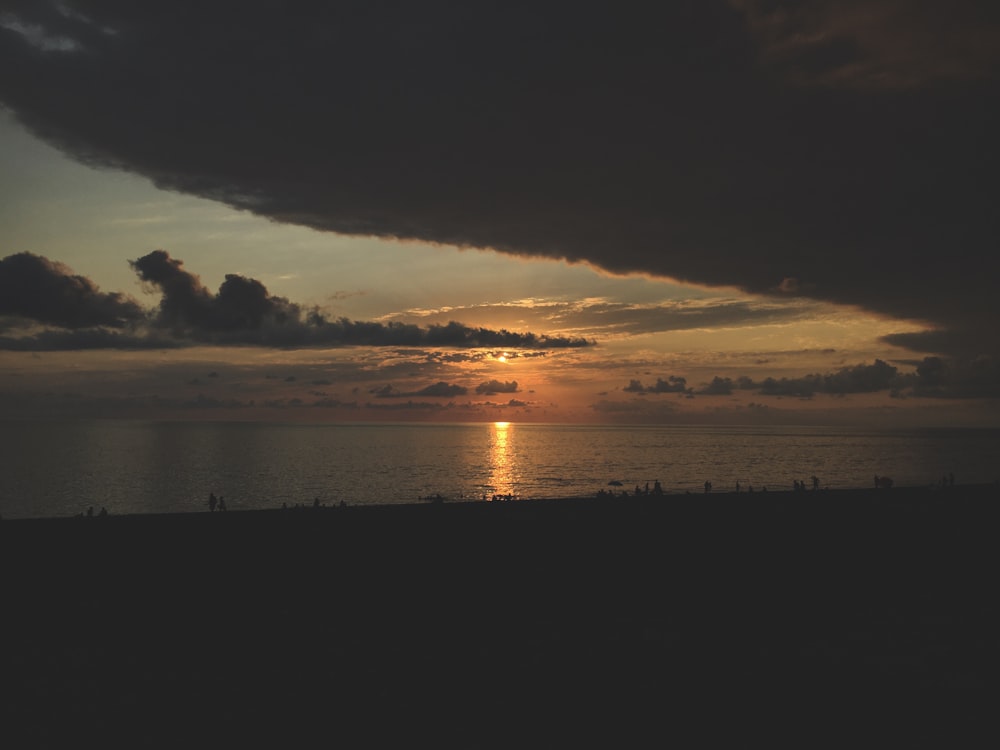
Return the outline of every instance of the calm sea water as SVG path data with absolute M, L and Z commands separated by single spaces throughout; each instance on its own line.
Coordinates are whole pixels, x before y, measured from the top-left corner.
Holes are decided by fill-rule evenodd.
M 0 473 L 0 511 L 4 518 L 76 515 L 91 505 L 116 514 L 205 510 L 209 492 L 224 496 L 229 509 L 274 508 L 314 502 L 361 504 L 412 503 L 436 493 L 453 500 L 508 494 L 526 498 L 589 496 L 602 489 L 629 490 L 659 481 L 668 493 L 701 492 L 705 481 L 712 481 L 714 491 L 733 491 L 737 482 L 756 489 L 789 490 L 796 479 L 810 482 L 814 474 L 825 488 L 871 487 L 874 473 L 892 477 L 897 485 L 929 485 L 951 471 L 959 482 L 993 482 L 1000 477 L 1000 430 L 872 431 L 829 428 L 612 426 L 494 424 L 419 425 L 224 423 L 192 423 L 98 420 L 70 422 L 0 422 L 3 469 Z

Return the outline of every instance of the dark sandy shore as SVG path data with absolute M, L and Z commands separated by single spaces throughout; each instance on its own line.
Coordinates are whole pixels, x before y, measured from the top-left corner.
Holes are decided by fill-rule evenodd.
M 193 737 L 227 747 L 268 737 L 272 746 L 294 746 L 317 732 L 330 739 L 362 736 L 376 745 L 416 733 L 411 714 L 440 739 L 457 730 L 456 717 L 480 716 L 477 733 L 461 735 L 461 745 L 474 748 L 530 710 L 585 716 L 621 705 L 666 712 L 679 696 L 737 691 L 747 699 L 790 693 L 875 694 L 909 688 L 997 688 L 1000 611 L 996 591 L 1000 492 L 994 485 L 935 490 L 910 489 L 573 500 L 335 508 L 0 522 L 3 573 L 2 680 L 5 730 L 26 734 L 18 747 L 43 746 L 65 736 L 123 736 L 136 745 L 174 746 Z

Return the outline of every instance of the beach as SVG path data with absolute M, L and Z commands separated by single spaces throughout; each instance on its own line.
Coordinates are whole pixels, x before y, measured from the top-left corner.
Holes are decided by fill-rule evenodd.
M 361 730 L 374 742 L 406 731 L 385 717 L 405 709 L 427 716 L 544 705 L 553 710 L 592 705 L 643 704 L 703 691 L 849 691 L 853 694 L 921 687 L 971 689 L 995 687 L 1000 619 L 994 588 L 1000 492 L 995 484 L 938 488 L 710 494 L 352 507 L 0 521 L 0 552 L 4 566 L 3 703 L 29 747 L 54 744 L 67 733 L 120 733 L 139 746 L 169 744 L 202 726 L 233 741 Z

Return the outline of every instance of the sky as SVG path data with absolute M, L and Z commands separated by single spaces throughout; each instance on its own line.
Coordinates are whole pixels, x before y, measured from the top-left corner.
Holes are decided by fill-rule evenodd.
M 0 0 L 0 415 L 19 418 L 94 417 L 308 421 L 505 421 L 685 424 L 825 424 L 898 427 L 1000 426 L 1000 298 L 998 284 L 1000 8 L 995 2 L 907 0 L 678 0 L 661 4 L 616 2 L 345 2 L 314 4 Z

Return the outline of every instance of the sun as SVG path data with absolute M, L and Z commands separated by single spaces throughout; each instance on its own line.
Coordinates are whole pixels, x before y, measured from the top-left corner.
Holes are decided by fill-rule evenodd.
M 507 363 L 509 360 L 507 353 L 499 353 L 495 358 L 498 362 L 503 363 Z

